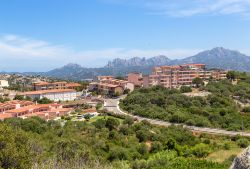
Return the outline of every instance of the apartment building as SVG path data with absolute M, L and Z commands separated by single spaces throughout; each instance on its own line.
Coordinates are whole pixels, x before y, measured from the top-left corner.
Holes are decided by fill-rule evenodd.
M 123 94 L 124 92 L 124 90 L 129 89 L 131 91 L 135 90 L 134 89 L 134 84 L 129 82 L 125 80 L 122 80 L 116 79 L 111 76 L 99 76 L 98 79 L 99 79 L 98 82 L 96 82 L 90 83 L 89 88 L 90 91 L 98 91 L 100 93 L 110 95 L 115 95 L 116 93 Z
M 134 84 L 136 86 L 142 87 L 143 85 L 143 77 L 142 73 L 129 73 L 127 76 L 127 81 Z
M 206 70 L 205 68 L 205 64 L 183 64 L 185 65 L 167 66 L 155 67 L 152 72 L 152 74 L 148 76 L 148 86 L 162 85 L 163 86 L 167 88 L 178 88 L 179 86 L 186 85 L 192 85 L 192 82 L 194 78 L 198 77 L 204 80 L 209 80 L 207 79 L 213 78 L 217 80 L 225 79 L 226 77 L 226 71 L 216 70 Z
M 73 89 L 55 89 L 53 90 L 46 90 L 32 91 L 23 93 L 24 96 L 27 96 L 32 98 L 33 99 L 41 99 L 46 97 L 47 98 L 54 101 L 71 101 L 75 100 L 77 96 L 77 92 Z
M 35 91 L 44 90 L 48 90 L 63 89 L 77 89 L 75 88 L 82 86 L 78 83 L 70 83 L 62 81 L 63 82 L 55 82 L 51 83 L 47 82 L 41 82 L 33 83 L 33 88 Z
M 34 104 L 33 102 L 25 101 L 21 101 L 13 100 L 15 101 L 11 101 L 4 103 L 0 104 L 0 120 L 3 120 L 7 118 L 15 117 L 26 118 L 30 117 L 37 116 L 46 120 L 49 120 L 54 119 L 63 115 L 69 114 L 73 109 L 69 108 L 63 108 L 62 105 L 56 103 L 50 104 Z

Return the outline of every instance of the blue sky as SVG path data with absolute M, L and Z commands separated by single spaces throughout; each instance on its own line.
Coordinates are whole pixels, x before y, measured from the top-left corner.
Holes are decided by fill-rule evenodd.
M 63 65 L 69 63 L 77 63 L 86 67 L 99 67 L 104 65 L 110 60 L 117 57 L 124 58 L 130 58 L 135 56 L 144 57 L 149 57 L 163 54 L 171 58 L 181 58 L 195 54 L 203 50 L 210 49 L 217 46 L 222 46 L 226 48 L 234 49 L 250 55 L 250 0 L 2 0 L 0 4 L 0 71 L 46 71 Z

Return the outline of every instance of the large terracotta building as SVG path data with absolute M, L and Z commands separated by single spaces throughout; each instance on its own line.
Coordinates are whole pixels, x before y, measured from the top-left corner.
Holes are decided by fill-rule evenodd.
M 205 64 L 186 64 L 182 65 L 170 66 L 165 66 L 155 67 L 152 72 L 152 74 L 148 76 L 148 86 L 162 85 L 163 86 L 169 88 L 178 88 L 179 86 L 188 85 L 192 85 L 192 82 L 194 78 L 198 77 L 204 80 L 208 80 L 212 78 L 216 80 L 226 79 L 226 71 L 218 70 L 206 70 L 205 68 Z
M 56 103 L 48 104 L 35 104 L 32 102 L 28 101 L 24 101 L 12 100 L 14 101 L 9 101 L 5 103 L 0 103 L 0 120 L 2 120 L 13 117 L 28 118 L 28 117 L 37 116 L 46 120 L 50 120 L 66 114 L 68 114 L 74 109 L 68 108 L 63 108 L 62 105 Z
M 90 91 L 98 91 L 100 93 L 109 95 L 113 95 L 118 94 L 116 93 L 123 94 L 124 92 L 124 90 L 129 89 L 131 91 L 135 90 L 134 89 L 134 84 L 129 82 L 130 81 L 116 79 L 111 76 L 99 76 L 97 77 L 98 81 L 96 82 L 90 83 L 89 88 Z
M 42 90 L 48 90 L 63 89 L 78 89 L 76 88 L 82 86 L 78 83 L 70 83 L 62 81 L 63 82 L 55 82 L 51 83 L 47 82 L 43 82 L 33 83 L 33 89 L 37 91 Z

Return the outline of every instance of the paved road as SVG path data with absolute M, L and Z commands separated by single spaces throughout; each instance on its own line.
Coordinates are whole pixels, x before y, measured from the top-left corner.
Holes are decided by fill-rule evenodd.
M 150 122 L 152 124 L 164 126 L 176 125 L 180 125 L 181 124 L 172 123 L 164 121 L 152 119 L 136 116 L 123 112 L 119 107 L 119 100 L 122 99 L 122 98 L 118 99 L 106 99 L 104 102 L 104 108 L 105 108 L 109 111 L 111 111 L 117 114 L 123 114 L 131 116 L 138 119 L 139 121 L 146 120 Z M 239 135 L 247 137 L 250 137 L 250 133 L 246 132 L 241 132 L 222 130 L 223 129 L 207 128 L 203 127 L 189 126 L 183 125 L 183 127 L 195 132 L 210 133 L 210 134 L 225 135 L 232 136 Z

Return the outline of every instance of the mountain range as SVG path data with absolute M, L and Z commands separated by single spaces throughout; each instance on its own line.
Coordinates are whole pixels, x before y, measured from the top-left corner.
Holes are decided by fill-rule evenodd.
M 215 68 L 229 70 L 234 70 L 241 71 L 250 72 L 250 57 L 237 51 L 227 49 L 220 47 L 216 47 L 211 50 L 207 50 L 199 53 L 196 55 L 184 58 L 185 59 L 177 59 L 173 60 L 168 58 L 167 56 L 161 55 L 146 59 L 146 58 L 135 57 L 130 59 L 123 59 L 117 58 L 112 61 L 108 62 L 106 66 L 99 68 L 86 68 L 81 66 L 77 64 L 73 64 L 71 63 L 60 68 L 55 69 L 47 72 L 39 73 L 41 75 L 66 79 L 78 80 L 91 79 L 95 78 L 97 76 L 104 75 L 123 76 L 131 72 L 141 72 L 144 74 L 150 74 L 152 69 L 154 66 L 171 65 L 176 65 L 188 63 L 201 63 L 206 64 L 206 68 Z

